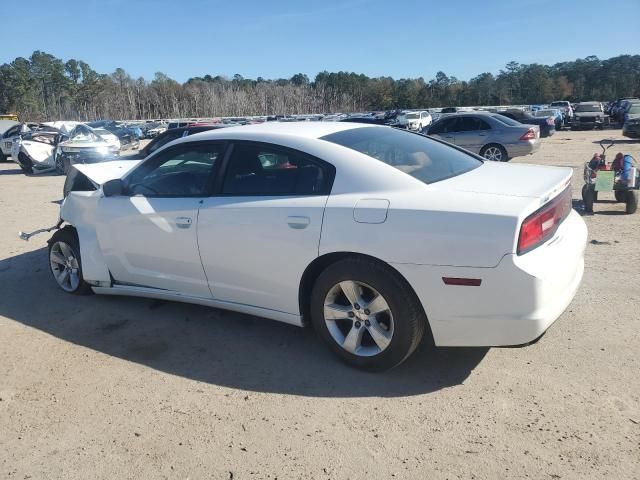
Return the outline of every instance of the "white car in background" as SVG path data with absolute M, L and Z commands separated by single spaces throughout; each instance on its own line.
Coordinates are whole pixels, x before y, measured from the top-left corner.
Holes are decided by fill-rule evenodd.
M 247 313 L 300 326 L 311 322 L 324 342 L 343 359 L 354 366 L 375 370 L 395 367 L 409 356 L 424 337 L 440 346 L 490 346 L 526 344 L 539 338 L 571 302 L 583 275 L 587 229 L 581 217 L 571 209 L 571 168 L 486 163 L 473 154 L 428 137 L 390 127 L 338 122 L 271 123 L 213 130 L 176 140 L 140 162 L 117 161 L 91 165 L 76 165 L 78 182 L 61 205 L 60 222 L 67 223 L 49 240 L 49 263 L 54 280 L 65 292 L 137 296 L 193 303 Z
M 412 111 L 408 112 L 405 112 L 400 115 L 398 119 L 398 123 L 402 126 L 410 130 L 415 131 L 421 131 L 426 127 L 432 124 L 433 120 L 431 114 L 427 111 Z

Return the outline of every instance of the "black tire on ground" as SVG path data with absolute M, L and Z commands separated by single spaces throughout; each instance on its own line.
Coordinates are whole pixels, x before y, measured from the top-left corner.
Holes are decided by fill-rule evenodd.
M 626 193 L 626 214 L 632 214 L 636 212 L 638 204 L 638 190 L 628 190 Z
M 420 342 L 424 334 L 429 328 L 427 319 L 421 304 L 411 288 L 398 272 L 380 262 L 366 258 L 347 258 L 330 265 L 320 274 L 313 287 L 311 295 L 311 321 L 318 335 L 342 360 L 351 365 L 363 369 L 373 371 L 387 370 L 398 365 L 411 355 Z M 393 333 L 389 344 L 385 349 L 372 356 L 363 356 L 350 353 L 334 340 L 325 322 L 324 303 L 329 291 L 341 282 L 350 280 L 363 283 L 373 288 L 386 300 L 393 319 Z M 428 337 L 432 338 L 429 330 Z
M 57 155 L 55 159 L 55 165 L 56 173 L 57 173 L 61 175 L 68 173 L 65 171 L 65 165 L 64 156 L 60 155 Z
M 7 161 L 7 157 L 0 149 L 0 162 L 5 162 Z
M 501 157 L 499 161 L 504 162 L 508 161 L 509 159 L 506 149 L 501 145 L 497 144 L 488 144 L 483 147 L 480 152 L 480 156 L 484 157 L 482 158 L 491 159 L 487 157 L 484 155 L 488 155 L 489 150 L 493 148 L 497 148 L 500 152 Z
M 89 295 L 93 293 L 90 286 L 84 280 L 82 270 L 82 266 L 80 254 L 79 241 L 75 229 L 71 227 L 66 227 L 55 232 L 48 242 L 48 253 L 50 258 L 52 249 L 56 243 L 63 242 L 70 248 L 73 253 L 74 257 L 78 259 L 78 274 L 80 281 L 77 288 L 72 291 L 62 290 L 75 295 Z M 56 282 L 57 283 L 51 262 L 49 260 L 50 267 L 50 271 Z
M 614 195 L 617 202 L 626 203 L 626 191 L 620 190 L 614 190 Z
M 593 213 L 593 204 L 595 200 L 595 191 L 593 186 L 585 184 L 582 189 L 582 196 L 584 207 L 585 212 L 589 213 Z
M 18 156 L 18 162 L 20 166 L 20 167 L 25 174 L 32 174 L 33 172 L 33 163 L 29 157 L 24 153 L 20 152 Z

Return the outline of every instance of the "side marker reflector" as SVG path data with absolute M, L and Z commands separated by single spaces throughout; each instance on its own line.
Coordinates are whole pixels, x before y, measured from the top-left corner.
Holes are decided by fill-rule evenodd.
M 465 278 L 443 277 L 443 281 L 446 285 L 463 286 L 480 286 L 482 281 L 481 279 Z

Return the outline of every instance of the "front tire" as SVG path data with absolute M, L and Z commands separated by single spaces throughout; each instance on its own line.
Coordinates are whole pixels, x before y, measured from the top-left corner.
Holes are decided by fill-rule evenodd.
M 91 287 L 85 282 L 83 278 L 79 243 L 76 232 L 71 228 L 67 227 L 56 232 L 49 241 L 49 258 L 50 270 L 57 285 L 63 290 L 68 293 L 79 295 L 86 295 L 92 293 Z
M 595 190 L 592 185 L 584 184 L 582 190 L 582 196 L 584 207 L 585 212 L 589 213 L 593 213 L 593 206 L 595 199 Z
M 21 152 L 18 155 L 18 163 L 24 174 L 32 174 L 33 172 L 33 163 L 29 157 L 25 154 L 25 153 Z
M 491 161 L 496 161 L 503 162 L 508 161 L 508 157 L 506 149 L 502 146 L 497 144 L 490 144 L 482 148 L 480 155 L 484 158 Z
M 426 316 L 417 298 L 405 280 L 392 268 L 370 259 L 350 258 L 336 262 L 325 269 L 318 278 L 313 288 L 311 298 L 311 321 L 320 338 L 345 362 L 356 367 L 372 371 L 379 371 L 396 367 L 412 354 L 420 342 L 427 327 Z

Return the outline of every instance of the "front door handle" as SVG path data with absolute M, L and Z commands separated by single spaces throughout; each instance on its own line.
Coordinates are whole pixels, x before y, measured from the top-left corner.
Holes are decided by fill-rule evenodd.
M 287 216 L 287 222 L 290 228 L 295 229 L 303 229 L 307 227 L 310 223 L 310 218 L 305 216 Z
M 192 218 L 188 217 L 177 217 L 176 219 L 176 223 L 177 227 L 182 229 L 186 229 L 190 227 L 192 223 Z

